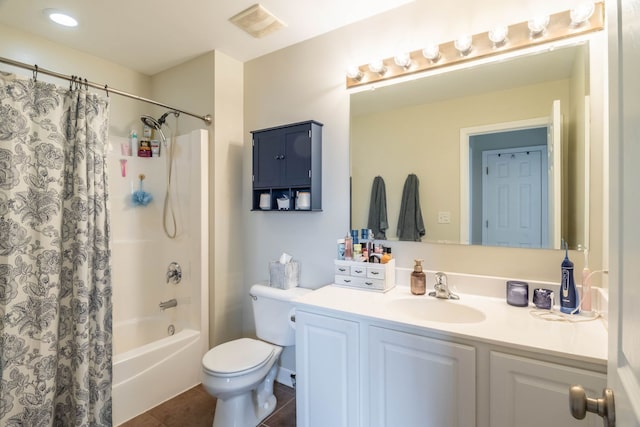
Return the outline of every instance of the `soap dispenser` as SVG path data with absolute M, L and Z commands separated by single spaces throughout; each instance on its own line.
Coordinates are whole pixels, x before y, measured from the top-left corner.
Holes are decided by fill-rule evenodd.
M 423 271 L 422 264 L 423 260 L 414 259 L 415 263 L 413 272 L 411 274 L 411 293 L 415 295 L 424 295 L 426 291 L 426 276 Z

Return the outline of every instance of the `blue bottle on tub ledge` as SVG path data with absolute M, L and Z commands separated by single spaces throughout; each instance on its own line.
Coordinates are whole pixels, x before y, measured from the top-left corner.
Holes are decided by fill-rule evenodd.
M 578 303 L 578 297 L 574 279 L 574 264 L 568 259 L 568 245 L 563 240 L 563 244 L 565 248 L 565 257 L 561 266 L 562 276 L 561 281 L 560 298 L 561 312 L 568 314 L 579 314 Z

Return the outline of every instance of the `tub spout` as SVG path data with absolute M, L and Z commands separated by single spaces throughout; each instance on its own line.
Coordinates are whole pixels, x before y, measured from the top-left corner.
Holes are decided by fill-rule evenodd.
M 160 302 L 159 306 L 161 310 L 165 311 L 164 310 L 167 308 L 177 307 L 177 300 L 175 299 L 171 299 L 169 300 L 164 302 Z

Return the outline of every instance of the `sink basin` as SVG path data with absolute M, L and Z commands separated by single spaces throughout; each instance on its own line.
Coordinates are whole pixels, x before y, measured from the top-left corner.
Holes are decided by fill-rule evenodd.
M 417 320 L 447 323 L 475 323 L 483 321 L 486 317 L 483 312 L 475 308 L 460 303 L 460 301 L 447 300 L 423 297 L 416 297 L 414 298 L 406 298 L 394 300 L 387 303 L 387 308 L 390 312 L 403 318 L 407 318 Z

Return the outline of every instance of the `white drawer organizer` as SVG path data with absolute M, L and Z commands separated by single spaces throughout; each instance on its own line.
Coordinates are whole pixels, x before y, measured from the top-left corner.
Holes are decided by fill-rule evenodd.
M 342 286 L 354 288 L 370 290 L 380 292 L 385 292 L 391 289 L 395 286 L 395 259 L 391 259 L 388 263 L 383 264 L 336 260 L 334 261 L 335 265 L 334 271 L 335 275 L 335 284 Z

